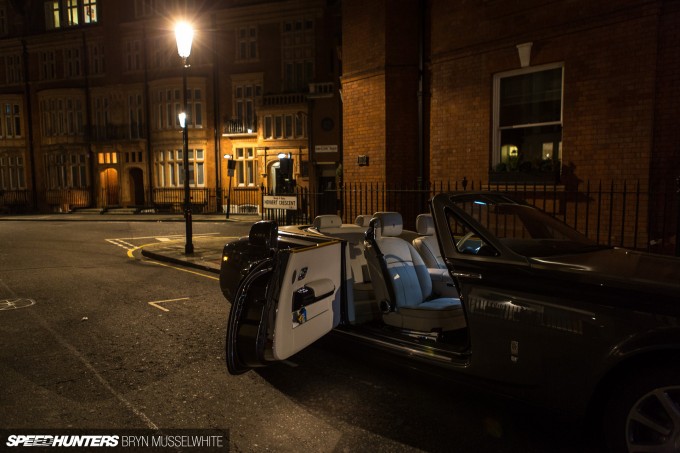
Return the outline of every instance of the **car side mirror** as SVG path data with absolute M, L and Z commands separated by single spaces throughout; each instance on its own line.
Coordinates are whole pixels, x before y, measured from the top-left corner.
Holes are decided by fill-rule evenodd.
M 249 242 L 251 245 L 269 249 L 273 249 L 277 248 L 278 226 L 275 221 L 258 221 L 251 227 L 249 235 Z

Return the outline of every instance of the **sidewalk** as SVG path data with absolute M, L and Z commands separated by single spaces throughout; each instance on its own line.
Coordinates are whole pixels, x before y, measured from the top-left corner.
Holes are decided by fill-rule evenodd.
M 185 239 L 165 242 L 144 246 L 141 250 L 142 255 L 151 259 L 162 261 L 199 269 L 218 274 L 220 269 L 222 249 L 225 243 L 234 239 L 220 236 L 203 236 L 197 235 L 192 238 L 194 253 L 189 255 L 185 254 Z M 63 214 L 36 214 L 14 215 L 0 215 L 0 222 L 5 221 L 104 221 L 143 222 L 185 222 L 183 214 L 129 214 L 107 213 L 103 214 L 91 213 L 65 213 Z M 238 222 L 253 223 L 261 220 L 261 215 L 231 215 L 228 220 L 224 214 L 198 214 L 192 216 L 192 222 Z
M 234 238 L 195 236 L 192 241 L 194 248 L 194 253 L 189 255 L 185 255 L 185 239 L 175 241 L 163 242 L 143 247 L 141 252 L 143 256 L 154 260 L 172 263 L 195 268 L 219 274 L 221 262 L 221 255 L 223 247 L 227 241 L 232 240 Z

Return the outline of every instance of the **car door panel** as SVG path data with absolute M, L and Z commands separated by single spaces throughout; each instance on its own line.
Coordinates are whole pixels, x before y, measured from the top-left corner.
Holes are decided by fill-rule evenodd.
M 253 267 L 240 284 L 229 317 L 226 348 L 228 370 L 233 374 L 238 374 L 254 367 L 265 366 L 271 362 L 286 359 L 308 346 L 329 332 L 339 324 L 341 317 L 342 243 L 337 240 L 301 247 L 278 250 L 273 258 L 261 262 Z

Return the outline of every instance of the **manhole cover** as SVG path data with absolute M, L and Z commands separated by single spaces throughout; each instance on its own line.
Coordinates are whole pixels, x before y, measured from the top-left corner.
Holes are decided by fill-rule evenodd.
M 35 300 L 23 298 L 16 299 L 10 299 L 0 300 L 0 311 L 7 310 L 12 310 L 21 308 L 25 308 L 33 305 L 36 303 Z

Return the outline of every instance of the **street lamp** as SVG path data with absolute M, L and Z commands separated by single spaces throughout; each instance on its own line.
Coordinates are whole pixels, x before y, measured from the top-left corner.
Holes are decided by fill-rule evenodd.
M 236 162 L 231 158 L 234 157 L 230 154 L 224 154 L 223 158 L 227 159 L 227 167 L 229 179 L 229 183 L 228 188 L 227 197 L 226 218 L 229 219 L 230 213 L 230 196 L 232 184 L 232 178 L 235 172 Z
M 186 232 L 185 253 L 187 255 L 195 253 L 192 239 L 192 220 L 189 179 L 190 175 L 189 169 L 188 148 L 188 128 L 187 113 L 188 109 L 187 98 L 187 71 L 189 67 L 187 60 L 190 55 L 193 37 L 193 29 L 190 24 L 183 22 L 179 22 L 175 28 L 175 32 L 178 54 L 182 58 L 183 66 L 182 78 L 183 86 L 182 92 L 183 96 L 184 111 L 178 115 L 183 132 L 183 156 L 184 178 L 184 211 Z

